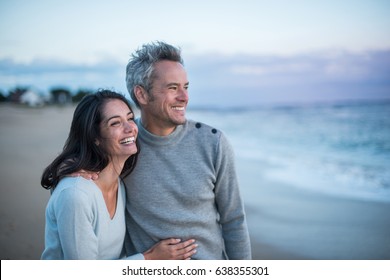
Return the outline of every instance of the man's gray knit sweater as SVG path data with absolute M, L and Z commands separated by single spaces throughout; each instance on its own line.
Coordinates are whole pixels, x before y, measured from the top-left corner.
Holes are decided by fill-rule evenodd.
M 184 125 L 178 126 L 174 132 L 168 136 L 162 137 L 150 134 L 137 119 L 139 130 L 138 138 L 140 146 L 140 152 L 137 164 L 133 172 L 124 179 L 127 189 L 127 228 L 131 240 L 126 242 L 127 254 L 133 254 L 145 251 L 162 239 L 174 237 L 183 240 L 194 238 L 199 246 L 193 259 L 251 259 L 250 243 L 242 199 L 240 195 L 235 168 L 233 151 L 223 133 L 202 123 L 197 123 L 188 120 Z

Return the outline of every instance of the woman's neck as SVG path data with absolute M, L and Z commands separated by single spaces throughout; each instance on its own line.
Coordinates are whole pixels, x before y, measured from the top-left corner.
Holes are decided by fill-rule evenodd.
M 98 186 L 101 191 L 109 214 L 111 219 L 115 216 L 117 201 L 118 187 L 119 187 L 118 183 L 118 179 L 123 167 L 121 168 L 116 167 L 111 163 L 99 173 L 99 177 L 95 181 L 96 185 Z
M 110 162 L 99 174 L 99 175 L 98 179 L 94 181 L 104 193 L 105 192 L 116 191 L 118 179 L 122 171 L 124 163 L 122 164 L 113 164 L 113 162 Z

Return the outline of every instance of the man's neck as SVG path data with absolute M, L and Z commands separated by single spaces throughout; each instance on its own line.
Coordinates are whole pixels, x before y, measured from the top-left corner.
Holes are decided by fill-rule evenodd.
M 166 123 L 155 121 L 151 121 L 147 118 L 143 116 L 141 116 L 141 123 L 144 128 L 150 133 L 157 136 L 167 136 L 174 132 L 177 126 L 172 124 L 173 125 L 167 125 Z

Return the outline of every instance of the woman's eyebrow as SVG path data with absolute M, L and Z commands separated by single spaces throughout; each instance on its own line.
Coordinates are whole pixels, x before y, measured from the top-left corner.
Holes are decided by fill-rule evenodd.
M 115 115 L 110 117 L 104 122 L 108 123 L 111 119 L 117 118 L 121 118 L 120 117 L 119 115 Z M 130 110 L 127 114 L 127 116 L 132 115 L 133 115 L 135 114 L 131 111 Z

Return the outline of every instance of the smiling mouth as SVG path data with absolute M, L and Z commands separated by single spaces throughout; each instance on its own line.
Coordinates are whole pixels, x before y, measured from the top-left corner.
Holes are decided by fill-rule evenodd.
M 183 107 L 177 106 L 171 108 L 174 110 L 177 111 L 184 111 L 185 109 L 184 105 Z
M 126 138 L 120 141 L 120 144 L 131 144 L 135 142 L 135 137 L 129 137 L 127 138 Z

